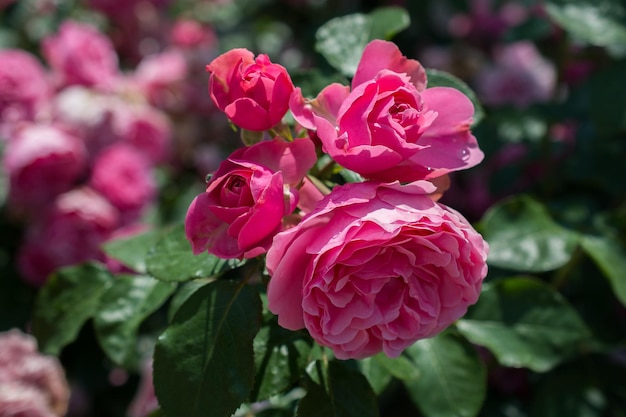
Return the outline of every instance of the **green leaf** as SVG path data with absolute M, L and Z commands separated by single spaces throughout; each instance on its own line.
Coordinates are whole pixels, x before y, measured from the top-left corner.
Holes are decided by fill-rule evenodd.
M 535 200 L 527 196 L 516 196 L 492 207 L 483 217 L 481 230 L 485 239 L 489 244 L 490 250 L 487 262 L 495 266 L 513 270 L 539 272 L 554 270 L 566 264 L 570 259 L 576 247 L 578 240 L 578 235 L 560 226 L 552 220 L 544 206 Z
M 124 275 L 116 278 L 112 286 L 102 295 L 98 309 L 94 317 L 94 326 L 97 338 L 104 351 L 113 362 L 121 366 L 128 366 L 138 359 L 136 347 L 137 341 L 137 332 L 141 323 L 151 314 L 159 308 L 175 290 L 175 284 L 160 281 L 148 276 L 140 276 Z
M 47 354 L 58 355 L 66 345 L 74 341 L 85 322 L 93 316 L 97 309 L 101 297 L 113 283 L 113 277 L 102 265 L 89 263 L 82 265 L 64 268 L 52 274 L 39 293 L 34 306 L 33 325 L 33 333 L 37 339 L 41 351 Z
M 174 282 L 180 282 L 200 278 L 211 277 L 227 270 L 232 269 L 243 263 L 235 259 L 226 260 L 204 253 L 197 256 L 193 254 L 190 243 L 186 240 L 183 224 L 175 227 L 161 238 L 149 254 L 147 260 L 147 268 L 149 273 L 159 280 Z
M 581 245 L 584 250 L 594 261 L 609 281 L 614 293 L 623 305 L 626 306 L 626 250 L 620 242 L 610 237 L 604 237 L 584 236 L 581 240 Z
M 173 416 L 200 417 L 229 417 L 248 396 L 253 386 L 255 373 L 252 342 L 261 324 L 261 303 L 257 291 L 245 284 L 224 280 L 217 280 L 197 290 L 177 311 L 171 324 L 157 340 L 154 357 L 154 383 L 156 395 L 165 415 Z
M 410 17 L 405 8 L 390 6 L 378 8 L 369 13 L 368 17 L 369 21 L 369 40 L 380 39 L 391 39 L 397 34 L 410 26 Z
M 200 288 L 213 281 L 210 279 L 197 279 L 183 283 L 173 297 L 170 303 L 168 311 L 168 321 L 172 321 L 174 316 L 176 312 L 185 302 L 188 298 Z
M 378 360 L 373 357 L 369 357 L 359 361 L 359 368 L 368 381 L 373 390 L 377 394 L 382 393 L 387 387 L 393 378 L 389 370 Z
M 486 371 L 475 349 L 467 342 L 449 332 L 446 332 L 430 339 L 422 339 L 407 349 L 406 353 L 413 358 L 420 371 L 419 378 L 404 382 L 411 398 L 426 417 L 472 417 L 477 415 L 485 398 L 486 386 Z
M 555 416 L 582 417 L 623 416 L 626 409 L 626 368 L 623 363 L 613 361 L 605 356 L 595 355 L 588 355 L 584 360 L 565 365 L 556 369 L 540 379 L 536 385 L 531 404 L 531 416 L 536 417 L 550 417 Z
M 402 30 L 409 26 L 410 20 L 408 13 L 400 7 L 387 7 L 374 10 L 369 15 L 358 13 L 332 19 L 320 27 L 316 33 L 316 50 L 322 54 L 332 66 L 341 72 L 344 76 L 352 77 L 355 72 L 363 51 L 368 42 L 375 39 L 389 39 Z
M 626 83 L 623 82 L 624 73 L 626 73 L 626 61 L 621 60 L 593 74 L 590 80 L 589 112 L 596 129 L 600 132 L 605 133 L 609 133 L 618 132 L 626 130 Z M 604 140 L 603 147 L 609 147 L 610 143 Z M 601 138 L 594 138 L 595 143 Z
M 379 415 L 377 402 L 373 391 L 363 374 L 356 370 L 348 368 L 344 362 L 333 360 L 328 363 L 328 375 L 325 386 L 308 379 L 306 383 L 307 394 L 302 399 L 299 404 L 296 416 L 301 417 L 375 417 Z
M 474 91 L 463 81 L 457 77 L 444 71 L 433 69 L 426 69 L 428 83 L 428 87 L 451 87 L 460 91 L 468 97 L 474 106 L 475 111 L 472 125 L 475 126 L 483 119 L 485 115 L 484 110 Z
M 310 360 L 309 355 L 311 348 L 311 343 L 303 333 L 290 331 L 279 327 L 276 321 L 272 320 L 261 328 L 254 340 L 255 361 L 257 370 L 254 393 L 251 400 L 256 401 L 264 400 L 274 395 L 284 392 L 300 380 L 304 369 Z
M 400 356 L 396 358 L 389 358 L 384 353 L 380 353 L 373 358 L 388 370 L 391 375 L 401 380 L 409 381 L 419 377 L 419 370 L 409 358 L 405 356 Z
M 302 398 L 298 404 L 296 412 L 296 417 L 337 417 L 330 397 L 321 384 L 314 382 L 311 378 L 306 378 L 305 386 L 306 390 L 306 395 Z
M 540 281 L 528 278 L 510 278 L 486 285 L 477 304 L 471 307 L 463 318 L 456 323 L 459 331 L 473 343 L 487 347 L 497 358 L 502 365 L 513 367 L 525 367 L 538 372 L 547 371 L 574 353 L 584 341 L 590 339 L 590 332 L 577 313 L 558 292 Z
M 138 235 L 117 239 L 107 242 L 103 245 L 103 249 L 108 256 L 117 260 L 134 271 L 142 274 L 147 272 L 146 261 L 147 255 L 154 245 L 157 239 L 158 231 L 149 231 Z
M 622 0 L 546 0 L 546 12 L 553 20 L 576 38 L 589 43 L 593 45 L 607 47 L 623 53 L 626 42 L 626 7 Z

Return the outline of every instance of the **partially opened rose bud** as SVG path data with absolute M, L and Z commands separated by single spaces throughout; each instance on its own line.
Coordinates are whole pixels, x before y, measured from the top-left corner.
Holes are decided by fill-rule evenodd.
M 263 131 L 271 128 L 280 122 L 289 108 L 289 99 L 294 87 L 288 72 L 283 66 L 271 62 L 267 55 L 262 54 L 254 58 L 253 53 L 245 49 L 233 49 L 216 58 L 207 67 L 207 71 L 211 73 L 209 84 L 210 93 L 213 100 L 219 109 L 223 111 L 234 124 L 244 129 L 255 131 Z
M 274 140 L 239 149 L 223 162 L 209 181 L 206 192 L 196 197 L 189 207 L 185 222 L 186 235 L 192 245 L 195 255 L 206 251 L 222 258 L 251 258 L 266 252 L 270 245 L 275 234 L 282 229 L 283 218 L 288 215 L 295 209 L 297 202 L 297 192 L 295 188 L 316 161 L 315 148 L 309 139 L 298 139 L 291 143 Z

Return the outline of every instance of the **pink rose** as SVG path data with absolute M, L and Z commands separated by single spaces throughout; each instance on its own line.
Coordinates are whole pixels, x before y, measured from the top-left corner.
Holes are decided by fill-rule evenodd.
M 148 163 L 144 155 L 132 147 L 124 144 L 115 144 L 101 152 L 95 159 L 89 184 L 119 210 L 125 223 L 135 220 L 140 215 L 142 210 L 154 199 L 157 190 L 155 180 Z
M 470 131 L 474 108 L 470 100 L 458 90 L 446 87 L 435 87 L 426 89 L 426 74 L 419 62 L 405 58 L 392 42 L 374 40 L 366 46 L 352 82 L 352 92 L 348 87 L 336 84 L 326 87 L 315 100 L 304 99 L 299 89 L 294 90 L 290 107 L 297 121 L 306 128 L 316 130 L 326 152 L 341 165 L 370 179 L 408 182 L 421 179 L 432 179 L 454 171 L 469 168 L 480 163 L 483 155 Z
M 195 255 L 206 251 L 222 258 L 251 258 L 266 252 L 270 245 L 275 234 L 281 230 L 283 218 L 288 215 L 295 209 L 297 202 L 297 191 L 295 187 L 317 160 L 313 143 L 307 139 L 298 139 L 291 143 L 275 140 L 261 143 L 235 151 L 229 158 L 222 163 L 209 182 L 205 193 L 201 194 L 194 199 L 189 208 L 185 222 L 186 235 L 192 246 Z
M 263 131 L 271 128 L 281 121 L 289 107 L 289 98 L 294 88 L 289 75 L 283 66 L 272 63 L 267 55 L 261 54 L 255 59 L 253 53 L 245 49 L 232 49 L 213 60 L 206 68 L 211 74 L 209 81 L 210 94 L 217 107 L 224 112 L 233 123 L 241 128 L 253 131 Z
M 53 125 L 29 125 L 17 131 L 15 136 L 7 145 L 3 159 L 4 168 L 9 177 L 10 185 L 9 198 L 12 205 L 32 211 L 40 209 L 57 195 L 72 188 L 86 167 L 87 152 L 84 145 L 80 139 Z
M 113 128 L 120 137 L 122 142 L 132 147 L 144 156 L 147 161 L 152 165 L 156 165 L 164 162 L 170 158 L 172 139 L 172 126 L 169 118 L 162 112 L 150 106 L 121 106 L 114 110 L 113 119 Z
M 185 48 L 192 48 L 208 46 L 216 46 L 217 40 L 215 33 L 208 27 L 197 21 L 188 19 L 182 19 L 175 22 L 170 34 L 172 44 L 178 47 Z
M 51 67 L 58 77 L 60 85 L 79 85 L 109 88 L 119 75 L 118 58 L 110 40 L 95 28 L 87 24 L 70 21 L 66 21 L 61 26 L 57 34 L 44 39 L 42 44 L 43 54 Z
M 185 93 L 185 86 L 188 81 L 189 74 L 188 64 L 182 51 L 177 49 L 171 49 L 164 52 L 148 56 L 142 59 L 135 72 L 134 77 L 136 83 L 152 104 L 160 108 L 175 111 L 182 111 L 188 99 Z
M 34 56 L 24 51 L 15 49 L 0 50 L 0 123 L 7 122 L 14 122 L 22 120 L 34 120 L 36 115 L 51 97 L 51 88 L 44 68 Z
M 38 352 L 35 338 L 15 329 L 0 334 L 0 416 L 64 416 L 67 410 L 70 392 L 63 368 L 56 358 L 44 355 Z
M 19 251 L 17 260 L 18 268 L 23 278 L 32 285 L 40 286 L 44 283 L 51 272 L 60 267 L 75 264 L 89 260 L 104 260 L 100 246 L 119 225 L 119 212 L 106 199 L 92 189 L 87 187 L 72 190 L 57 197 L 49 211 L 29 225 L 26 234 L 26 239 Z
M 268 288 L 268 308 L 277 315 L 280 326 L 293 330 L 306 328 L 316 341 L 334 350 L 337 359 L 364 358 L 382 351 L 390 357 L 395 357 L 417 340 L 435 335 L 466 313 L 467 307 L 477 301 L 487 269 L 486 262 L 488 247 L 481 237 L 459 213 L 431 200 L 427 194 L 435 191 L 435 187 L 425 180 L 404 185 L 368 182 L 347 184 L 333 189 L 301 223 L 276 235 L 267 255 L 267 268 L 271 277 Z
M 485 103 L 490 105 L 499 106 L 510 104 L 523 109 L 536 102 L 545 102 L 551 99 L 556 88 L 557 78 L 556 69 L 553 63 L 543 57 L 532 42 L 526 41 L 521 41 L 503 46 L 496 50 L 493 65 L 484 67 L 477 77 L 476 89 L 478 94 Z

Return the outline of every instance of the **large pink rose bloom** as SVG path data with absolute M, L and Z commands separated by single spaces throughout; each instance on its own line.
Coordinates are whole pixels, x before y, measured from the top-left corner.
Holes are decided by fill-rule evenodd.
M 42 44 L 43 54 L 62 86 L 71 85 L 80 85 L 93 87 L 110 88 L 119 75 L 118 58 L 111 41 L 94 27 L 87 24 L 71 21 L 67 21 L 62 24 L 57 34 L 45 38 Z
M 241 128 L 253 131 L 263 131 L 271 128 L 281 121 L 289 107 L 289 99 L 294 87 L 287 71 L 283 66 L 270 62 L 268 55 L 260 54 L 255 60 L 253 53 L 245 49 L 232 49 L 213 60 L 206 68 L 211 74 L 209 81 L 210 94 L 217 107 L 224 112 L 233 123 Z
M 296 187 L 316 161 L 314 145 L 309 139 L 298 139 L 291 143 L 274 140 L 239 149 L 221 164 L 209 182 L 206 191 L 195 198 L 189 207 L 185 222 L 186 235 L 192 246 L 195 255 L 206 251 L 222 258 L 251 258 L 266 252 L 270 245 L 275 234 L 281 230 L 283 218 L 288 215 L 295 209 L 298 197 Z
M 81 140 L 58 127 L 53 125 L 30 125 L 16 132 L 15 136 L 7 145 L 3 159 L 3 164 L 10 181 L 10 187 L 9 198 L 11 205 L 31 211 L 38 210 L 50 201 L 57 195 L 72 188 L 86 167 L 87 152 L 85 146 Z
M 335 188 L 299 225 L 277 234 L 267 255 L 267 267 L 271 277 L 268 288 L 269 309 L 276 314 L 280 325 L 291 330 L 306 328 L 317 342 L 332 349 L 338 359 L 364 358 L 382 351 L 390 357 L 396 357 L 416 340 L 433 336 L 464 315 L 469 305 L 477 301 L 487 269 L 486 262 L 488 247 L 482 238 L 458 212 L 432 201 L 427 194 L 435 191 L 435 187 L 426 181 L 419 181 L 403 186 L 396 183 L 355 183 Z
M 101 250 L 100 246 L 119 225 L 119 214 L 116 208 L 103 197 L 88 186 L 69 191 L 57 197 L 49 211 L 29 225 L 26 234 L 26 239 L 19 251 L 17 260 L 19 272 L 26 281 L 35 286 L 40 286 L 44 284 L 49 274 L 57 268 L 90 260 L 105 260 L 104 255 Z
M 22 50 L 7 49 L 0 51 L 0 123 L 7 122 L 15 122 L 21 120 L 34 120 L 36 115 L 49 100 L 51 95 L 51 88 L 44 68 L 34 56 Z
M 436 178 L 453 171 L 469 168 L 479 163 L 484 158 L 475 138 L 470 132 L 474 109 L 470 100 L 458 90 L 446 87 L 426 88 L 427 80 L 425 71 L 418 61 L 408 59 L 402 55 L 396 45 L 390 42 L 375 40 L 366 46 L 352 82 L 352 90 L 339 84 L 330 84 L 313 100 L 304 99 L 299 88 L 292 95 L 290 107 L 297 121 L 307 129 L 316 130 L 326 152 L 341 165 L 358 173 L 369 179 L 409 182 L 415 180 Z

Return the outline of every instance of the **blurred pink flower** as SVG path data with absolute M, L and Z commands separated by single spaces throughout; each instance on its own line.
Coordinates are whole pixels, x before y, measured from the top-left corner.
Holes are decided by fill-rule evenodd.
M 110 89 L 119 75 L 118 58 L 111 41 L 94 27 L 88 24 L 74 21 L 66 21 L 60 27 L 57 33 L 44 39 L 42 43 L 43 54 L 61 86 L 74 85 L 80 85 Z
M 5 49 L 0 51 L 0 124 L 17 122 L 23 120 L 34 120 L 36 116 L 51 98 L 51 86 L 46 71 L 36 57 L 25 51 L 16 49 Z
M 7 145 L 3 158 L 3 166 L 10 180 L 9 200 L 11 205 L 29 212 L 41 211 L 43 207 L 51 202 L 55 196 L 72 188 L 86 168 L 87 153 L 84 145 L 80 139 L 66 132 L 58 126 L 52 125 L 39 125 L 33 124 L 25 127 L 16 132 L 15 136 Z
M 16 329 L 0 334 L 0 417 L 23 417 L 64 416 L 67 410 L 70 394 L 64 371 L 57 359 L 53 357 L 43 355 L 38 352 L 35 339 Z
M 104 260 L 100 246 L 120 224 L 119 214 L 116 208 L 101 195 L 89 187 L 81 187 L 62 194 L 52 203 L 52 207 L 43 215 L 28 225 L 24 242 L 19 250 L 17 262 L 19 270 L 25 280 L 35 286 L 41 286 L 46 280 L 49 274 L 56 269 L 63 266 L 73 265 L 88 260 Z
M 150 106 L 129 106 L 125 108 L 122 106 L 115 110 L 113 117 L 113 128 L 116 134 L 120 136 L 120 142 L 130 146 L 143 155 L 150 165 L 156 165 L 171 160 L 172 144 L 172 126 L 169 118 L 162 112 Z
M 141 368 L 141 377 L 137 393 L 135 395 L 127 411 L 128 417 L 145 417 L 155 410 L 159 407 L 158 401 L 155 394 L 153 383 L 152 359 L 144 362 Z
M 134 221 L 141 215 L 143 209 L 152 202 L 157 192 L 156 183 L 148 161 L 141 152 L 126 144 L 118 143 L 104 150 L 94 159 L 89 185 L 97 191 L 119 210 L 124 224 Z
M 495 52 L 493 65 L 488 65 L 478 74 L 476 82 L 476 89 L 479 96 L 485 104 L 497 106 L 509 104 L 523 109 L 534 103 L 547 101 L 551 99 L 556 85 L 556 70 L 553 64 L 542 56 L 532 42 L 521 41 L 514 43 L 500 46 Z
M 186 19 L 182 19 L 175 22 L 171 30 L 171 41 L 173 45 L 183 48 L 194 48 L 207 46 L 212 47 L 218 42 L 215 33 L 210 28 L 195 20 Z
M 147 56 L 141 61 L 133 75 L 133 79 L 152 104 L 157 107 L 170 111 L 180 112 L 185 109 L 188 99 L 185 94 L 185 86 L 188 81 L 188 65 L 183 52 L 177 49 L 170 49 L 161 53 Z

